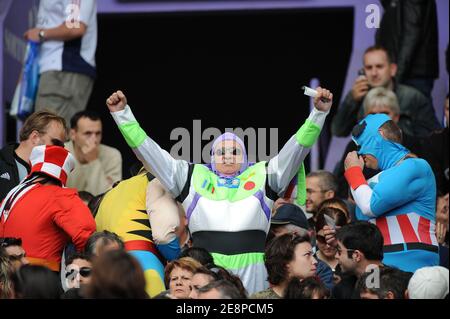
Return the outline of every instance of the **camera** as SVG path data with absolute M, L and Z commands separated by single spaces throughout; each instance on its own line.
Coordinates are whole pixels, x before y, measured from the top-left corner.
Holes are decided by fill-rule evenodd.
M 359 77 L 360 76 L 366 76 L 364 68 L 360 68 L 362 69 L 359 69 L 357 73 Z

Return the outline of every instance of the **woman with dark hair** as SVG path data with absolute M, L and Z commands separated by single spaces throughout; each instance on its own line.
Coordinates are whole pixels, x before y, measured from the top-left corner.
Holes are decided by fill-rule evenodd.
M 287 286 L 289 282 L 292 278 L 305 279 L 316 275 L 316 269 L 317 261 L 313 255 L 312 248 L 309 237 L 305 236 L 302 237 L 295 234 L 286 234 L 275 238 L 267 247 L 265 255 L 265 264 L 268 274 L 268 280 L 271 286 L 269 289 L 257 293 L 251 296 L 251 298 L 258 299 L 279 299 L 283 297 Z
M 88 298 L 97 299 L 146 299 L 148 296 L 145 290 L 145 279 L 143 271 L 137 260 L 126 252 L 122 250 L 112 250 L 103 253 L 93 261 L 93 265 L 91 279 L 90 283 L 82 288 L 82 294 Z
M 92 264 L 89 258 L 85 254 L 79 253 L 74 253 L 67 259 L 65 261 L 66 266 L 65 271 L 65 276 L 66 284 L 68 289 L 75 288 L 79 288 L 83 285 L 89 284 L 92 268 Z
M 60 280 L 57 274 L 46 267 L 35 265 L 24 265 L 12 274 L 11 278 L 13 290 L 13 297 L 17 299 L 59 299 L 63 292 Z
M 114 250 L 124 250 L 124 243 L 120 237 L 116 233 L 105 230 L 101 231 L 98 231 L 94 233 L 87 239 L 84 252 L 88 259 L 94 259 L 103 253 L 107 251 Z
M 310 277 L 303 280 L 299 280 L 298 278 L 294 278 L 289 282 L 285 291 L 284 299 L 328 299 L 330 296 L 330 292 L 320 280 L 316 277 Z
M 182 250 L 180 255 L 179 258 L 187 257 L 191 257 L 199 262 L 204 266 L 213 265 L 214 261 L 212 256 L 205 248 L 199 247 L 189 247 Z
M 351 220 L 350 212 L 346 202 L 339 198 L 335 197 L 333 198 L 327 199 L 322 202 L 318 210 L 319 212 L 322 208 L 327 207 L 329 207 L 339 209 L 344 213 L 347 220 L 346 224 L 347 222 L 348 224 Z
M 331 218 L 335 225 L 335 226 L 339 228 L 347 224 L 348 222 L 347 216 L 345 214 L 340 208 L 337 208 L 329 206 L 325 206 L 321 208 L 320 208 L 317 215 L 316 220 L 317 225 L 316 226 L 316 230 L 318 229 L 322 229 L 327 223 L 327 219 Z M 324 217 L 327 216 L 329 217 Z

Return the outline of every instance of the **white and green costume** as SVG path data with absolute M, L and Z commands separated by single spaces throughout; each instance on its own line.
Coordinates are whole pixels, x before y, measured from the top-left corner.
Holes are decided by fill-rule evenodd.
M 270 226 L 271 211 L 274 200 L 283 195 L 290 181 L 298 173 L 304 159 L 319 135 L 327 114 L 314 109 L 297 133 L 286 143 L 277 156 L 266 162 L 261 162 L 248 166 L 244 171 L 230 179 L 216 175 L 208 166 L 200 164 L 191 164 L 183 160 L 176 160 L 167 152 L 159 147 L 140 127 L 129 106 L 122 111 L 111 113 L 125 139 L 147 170 L 153 173 L 167 190 L 184 205 L 194 246 L 204 247 L 213 255 L 215 263 L 228 269 L 240 277 L 249 295 L 268 288 L 266 269 L 264 265 L 264 251 L 266 235 Z

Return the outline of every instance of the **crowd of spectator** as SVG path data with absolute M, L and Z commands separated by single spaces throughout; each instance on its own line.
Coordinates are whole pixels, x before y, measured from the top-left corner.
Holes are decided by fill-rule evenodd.
M 435 1 L 423 8 L 406 1 L 404 6 L 388 7 L 390 1 L 382 1 L 387 9 L 376 43 L 364 52 L 363 71 L 339 106 L 331 125 L 334 136 L 353 136 L 334 172 L 319 170 L 294 178 L 319 134 L 332 103 L 332 92 L 318 87 L 313 111 L 295 136 L 288 141 L 276 159 L 265 164 L 248 163 L 244 143 L 234 135 L 226 133 L 212 143 L 211 164 L 199 166 L 173 159 L 140 129 L 122 91 L 114 92 L 107 100 L 107 105 L 126 140 L 144 165 L 135 175 L 122 181 L 122 158 L 118 149 L 101 144 L 102 120 L 95 112 L 85 109 L 95 73 L 96 18 L 95 6 L 81 5 L 81 29 L 75 32 L 67 28 L 50 10 L 53 2 L 41 0 L 39 12 L 45 23 L 27 31 L 26 38 L 42 42 L 41 74 L 36 111 L 22 125 L 18 143 L 7 144 L 0 153 L 0 298 L 37 299 L 318 299 L 448 299 L 449 288 L 448 253 L 449 238 L 448 153 L 449 97 L 445 105 L 445 129 L 437 120 L 430 94 L 437 68 L 422 46 L 412 49 L 413 42 L 425 41 L 434 55 Z M 397 10 L 404 10 L 403 18 L 413 24 L 417 21 L 408 15 L 415 7 L 426 17 L 421 40 L 416 29 L 410 42 L 391 37 Z M 286 198 L 285 191 L 293 183 L 304 190 L 305 198 Z M 63 50 L 70 50 L 77 45 L 80 53 L 69 63 Z M 230 163 L 220 162 L 218 158 L 234 160 Z M 401 49 L 396 46 L 396 41 L 405 44 Z M 255 191 L 247 197 L 243 191 Z M 41 110 L 45 106 L 53 110 Z

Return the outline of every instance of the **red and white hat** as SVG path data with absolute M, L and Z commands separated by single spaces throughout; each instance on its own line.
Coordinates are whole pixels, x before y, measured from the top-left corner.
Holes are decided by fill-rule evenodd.
M 32 166 L 30 175 L 34 172 L 40 172 L 44 173 L 61 181 L 64 186 L 66 185 L 68 174 L 74 169 L 75 161 L 73 155 L 69 151 L 64 148 L 59 146 L 45 145 L 41 145 L 33 148 L 30 157 L 31 166 Z

